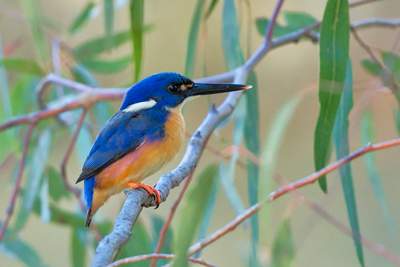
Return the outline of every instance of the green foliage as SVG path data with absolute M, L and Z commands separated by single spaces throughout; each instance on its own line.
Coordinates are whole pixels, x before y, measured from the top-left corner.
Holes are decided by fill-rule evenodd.
M 292 228 L 291 228 L 289 219 L 285 219 L 281 224 L 277 232 L 277 234 L 274 240 L 272 248 L 272 252 L 271 267 L 287 267 L 291 266 L 291 264 L 295 256 L 295 248 L 293 240 Z
M 69 28 L 69 32 L 71 33 L 75 33 L 82 28 L 82 26 L 88 22 L 96 5 L 95 4 L 93 1 L 89 1 L 85 6 L 74 20 L 70 26 Z
M 186 194 L 182 205 L 179 209 L 178 226 L 179 231 L 176 233 L 174 241 L 173 250 L 176 257 L 173 263 L 172 267 L 182 267 L 187 266 L 187 251 L 191 243 L 194 238 L 201 220 L 207 207 L 204 205 L 208 200 L 211 194 L 212 184 L 216 182 L 217 167 L 214 164 L 205 168 L 201 174 L 197 178 L 196 182 Z M 190 223 L 188 223 L 188 218 L 190 218 Z
M 0 65 L 1 65 L 8 70 L 17 72 L 22 73 L 30 74 L 38 76 L 44 75 L 45 72 L 41 69 L 41 68 L 34 60 L 19 58 L 5 58 L 0 60 Z
M 349 56 L 349 31 L 350 27 L 349 20 L 349 8 L 347 0 L 329 0 L 326 6 L 321 26 L 320 49 L 320 67 L 319 96 L 320 110 L 314 136 L 314 161 L 316 170 L 323 168 L 329 160 L 331 145 L 331 138 L 336 116 L 340 101 L 345 79 L 346 67 Z M 326 193 L 327 187 L 326 177 L 322 176 L 319 180 L 320 187 Z
M 143 48 L 144 21 L 144 0 L 130 0 L 130 28 L 131 36 L 133 51 L 133 62 L 135 67 L 134 76 L 136 82 L 139 79 L 141 71 L 142 66 Z
M 353 83 L 351 62 L 349 61 L 347 66 L 346 77 L 343 92 L 338 110 L 333 133 L 336 150 L 337 159 L 343 158 L 350 153 L 349 144 L 349 121 L 348 117 L 353 106 L 353 92 L 352 83 Z M 355 244 L 357 256 L 361 266 L 365 266 L 363 253 L 361 239 L 357 208 L 354 189 L 351 166 L 350 164 L 347 164 L 342 167 L 339 170 L 341 178 L 341 182 L 347 209 L 348 216 L 352 231 L 354 243 Z
M 70 240 L 71 248 L 70 247 L 72 263 L 71 266 L 76 267 L 81 267 L 86 266 L 87 247 L 86 242 L 87 244 L 86 238 L 87 240 L 87 231 L 83 228 L 71 228 L 71 242 Z
M 89 70 L 97 73 L 106 74 L 114 74 L 120 72 L 128 67 L 128 66 L 131 61 L 131 57 L 129 56 L 125 56 L 127 57 L 124 57 L 112 60 L 95 59 L 93 58 L 82 60 L 81 63 Z

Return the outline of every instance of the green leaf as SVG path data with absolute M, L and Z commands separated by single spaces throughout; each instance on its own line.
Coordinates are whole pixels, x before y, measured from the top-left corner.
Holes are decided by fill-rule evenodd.
M 131 37 L 131 33 L 128 31 L 121 31 L 123 32 L 114 33 L 111 38 L 113 42 L 107 42 L 108 38 L 103 36 L 103 37 L 94 38 L 79 45 L 73 50 L 75 58 L 81 60 L 91 58 L 108 50 L 114 49 L 119 47 L 128 42 Z
M 382 52 L 382 58 L 385 65 L 386 66 L 388 67 L 393 74 L 397 81 L 400 81 L 400 55 L 397 54 L 392 52 L 391 52 L 386 51 Z
M 277 234 L 274 240 L 272 247 L 272 252 L 271 267 L 289 267 L 293 261 L 295 254 L 295 248 L 293 240 L 292 228 L 291 228 L 289 219 L 285 219 L 281 224 L 278 229 Z
M 72 264 L 73 267 L 82 267 L 86 266 L 87 250 L 87 232 L 85 229 L 81 228 L 72 228 L 71 231 L 71 239 L 70 243 L 71 247 L 70 249 Z
M 207 9 L 206 10 L 204 17 L 205 20 L 209 20 L 208 19 L 211 15 L 217 5 L 219 1 L 220 0 L 211 0 L 211 1 Z
M 132 230 L 132 235 L 128 242 L 122 247 L 117 257 L 117 259 L 125 258 L 134 255 L 138 255 L 151 253 L 152 251 L 149 234 L 148 234 L 144 225 L 141 221 L 137 221 L 134 226 Z M 148 262 L 142 261 L 137 263 L 124 265 L 130 267 L 144 267 L 148 266 Z
M 314 161 L 316 170 L 319 170 L 327 164 L 330 154 L 332 132 L 343 89 L 346 71 L 346 67 L 349 56 L 349 6 L 347 0 L 328 0 L 325 10 L 321 26 L 320 49 L 320 67 L 319 98 L 320 108 L 318 120 L 314 136 Z M 327 190 L 327 185 L 326 176 L 322 176 L 319 180 L 320 187 L 325 193 Z
M 32 104 L 32 94 L 37 86 L 39 79 L 30 75 L 21 75 L 16 82 L 11 91 L 11 103 L 14 116 L 15 115 L 19 115 L 27 113 L 33 110 L 34 106 Z
M 375 156 L 373 153 L 368 153 L 363 156 L 364 165 L 366 169 L 369 180 L 372 187 L 373 193 L 379 205 L 382 212 L 383 218 L 391 238 L 393 239 L 398 236 L 397 227 L 396 221 L 391 214 L 389 208 L 382 183 L 382 179 L 377 166 Z M 362 117 L 361 124 L 361 141 L 364 145 L 370 143 L 374 141 L 374 129 L 372 113 L 368 112 L 364 112 Z
M 114 25 L 114 0 L 104 0 L 104 25 L 106 36 L 108 40 L 112 45 L 112 36 Z
M 142 66 L 143 46 L 144 19 L 144 0 L 130 0 L 130 28 L 132 41 L 133 55 L 133 62 L 135 67 L 134 76 L 136 82 L 139 79 L 141 71 Z
M 50 216 L 49 199 L 49 186 L 48 177 L 46 176 L 43 180 L 40 190 L 39 194 L 40 200 L 40 208 L 41 206 L 40 212 L 41 210 L 40 214 L 41 220 L 45 223 L 49 223 L 51 214 Z
M 82 60 L 81 63 L 88 69 L 94 72 L 100 73 L 103 74 L 111 74 L 119 72 L 123 70 L 128 66 L 131 61 L 131 57 L 129 56 L 128 56 L 120 58 L 111 60 L 95 59 L 93 59 L 95 58 Z
M 261 177 L 259 185 L 261 197 L 271 191 L 274 173 L 275 172 L 281 146 L 285 136 L 285 132 L 287 129 L 291 120 L 295 114 L 296 109 L 303 98 L 303 94 L 300 94 L 293 97 L 280 108 L 272 122 L 265 140 L 266 140 L 263 149 L 261 157 Z M 265 239 L 266 237 L 268 242 L 271 236 L 270 213 L 270 206 L 266 205 L 260 212 L 261 222 L 262 220 L 261 237 Z
M 11 101 L 9 91 L 9 86 L 6 72 L 5 67 L 2 63 L 4 59 L 2 42 L 0 37 L 0 83 L 1 99 L 2 107 L 5 117 L 10 117 L 12 114 Z M 2 120 L 3 121 L 6 119 Z
M 383 71 L 380 65 L 372 60 L 368 59 L 363 59 L 361 62 L 361 64 L 367 72 L 369 72 L 371 75 L 380 77 L 381 76 Z
M 57 202 L 63 198 L 69 198 L 71 197 L 71 193 L 67 190 L 65 188 L 61 175 L 57 169 L 51 166 L 48 166 L 46 170 L 46 176 L 48 177 L 49 185 L 49 194 L 52 200 L 56 201 Z
M 0 59 L 0 65 L 7 69 L 9 71 L 15 71 L 15 72 L 31 74 L 33 75 L 40 76 L 44 75 L 44 72 L 38 64 L 34 61 L 29 59 L 15 58 L 3 58 L 5 59 Z
M 174 267 L 182 267 L 187 266 L 187 251 L 194 238 L 196 235 L 197 229 L 205 212 L 206 206 L 204 205 L 208 200 L 211 194 L 212 184 L 216 182 L 215 175 L 216 177 L 217 169 L 216 165 L 211 165 L 203 170 L 199 177 L 195 180 L 196 182 L 187 193 L 183 202 L 179 210 L 178 224 L 176 237 L 174 240 L 174 253 L 176 257 L 172 265 Z M 188 218 L 190 218 L 190 223 L 188 223 Z
M 89 1 L 91 2 L 88 2 L 72 23 L 69 28 L 69 32 L 72 34 L 77 32 L 84 24 L 86 24 L 92 15 L 95 7 L 95 3 L 93 1 Z
M 245 94 L 246 104 L 246 115 L 244 131 L 244 139 L 246 148 L 259 159 L 260 153 L 259 122 L 259 116 L 258 91 L 257 78 L 254 72 L 251 72 L 248 83 L 254 87 Z M 258 191 L 259 179 L 259 166 L 248 158 L 247 163 L 248 188 L 249 202 L 251 206 L 258 202 L 259 189 Z M 257 250 L 258 252 L 259 235 L 258 214 L 255 214 L 249 219 L 252 226 L 251 230 L 252 242 L 252 246 L 251 250 L 252 254 L 250 258 L 250 266 L 258 266 L 257 259 L 258 259 Z
M 273 38 L 279 37 L 312 25 L 316 23 L 317 19 L 307 13 L 301 12 L 297 12 L 286 11 L 284 14 L 286 24 L 282 25 L 278 23 L 275 26 L 273 34 Z M 265 36 L 267 26 L 271 21 L 267 18 L 262 17 L 256 19 L 256 26 L 258 31 L 260 35 Z
M 233 69 L 241 65 L 244 61 L 244 57 L 242 51 L 240 47 L 239 28 L 237 17 L 236 9 L 234 0 L 224 0 L 223 11 L 222 36 L 222 41 L 225 61 L 228 68 Z
M 37 196 L 44 177 L 44 169 L 49 155 L 49 151 L 51 143 L 51 134 L 49 130 L 44 130 L 39 137 L 36 149 L 34 151 L 32 157 L 32 161 L 29 166 L 30 166 L 29 170 L 27 183 L 24 188 L 21 207 L 17 216 L 16 224 L 14 229 L 17 231 L 21 230 L 27 221 L 32 209 Z
M 349 61 L 348 63 L 344 88 L 336 118 L 334 129 L 334 140 L 335 142 L 337 159 L 340 159 L 346 156 L 350 153 L 349 144 L 349 121 L 348 117 L 353 106 L 352 71 L 351 62 Z M 353 238 L 358 259 L 361 265 L 364 266 L 364 259 L 362 247 L 358 215 L 353 182 L 351 164 L 349 163 L 340 168 L 339 171 L 341 179 L 342 188 L 346 204 L 347 212 L 350 224 L 352 230 Z
M 159 239 L 160 232 L 162 228 L 165 223 L 165 221 L 161 216 L 157 215 L 152 215 L 151 218 L 152 239 L 152 247 L 153 251 L 155 249 Z M 172 251 L 173 232 L 171 227 L 169 227 L 166 234 L 163 245 L 160 252 L 163 253 L 171 253 Z
M 42 20 L 44 19 L 43 14 L 40 14 L 41 7 L 39 1 L 35 0 L 22 0 L 21 2 L 24 13 L 30 27 L 34 42 L 36 53 L 41 62 L 43 63 L 47 62 L 48 56 L 48 51 L 49 51 L 46 37 L 44 32 L 42 28 Z
M 202 0 L 197 0 L 197 3 L 194 10 L 191 23 L 187 45 L 186 59 L 185 68 L 185 73 L 188 77 L 192 77 L 194 72 L 195 66 L 196 55 L 198 38 L 200 26 L 202 21 L 202 17 L 204 10 L 204 8 L 206 1 Z
M 24 264 L 25 266 L 30 267 L 34 266 L 37 267 L 43 267 L 47 266 L 43 261 L 38 253 L 34 249 L 34 248 L 24 241 L 18 238 L 14 237 L 6 237 L 4 241 L 0 242 L 0 251 L 3 251 L 5 255 L 16 258 Z

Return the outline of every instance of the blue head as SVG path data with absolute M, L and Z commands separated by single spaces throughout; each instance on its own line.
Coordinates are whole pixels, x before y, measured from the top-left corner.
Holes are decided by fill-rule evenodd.
M 234 84 L 214 84 L 196 83 L 180 74 L 171 72 L 164 72 L 162 73 L 155 74 L 144 79 L 137 83 L 129 89 L 123 101 L 120 109 L 122 110 L 133 104 L 142 102 L 155 101 L 157 107 L 168 108 L 173 108 L 178 106 L 188 97 L 199 95 L 213 94 L 241 90 L 245 90 L 250 88 L 250 86 Z

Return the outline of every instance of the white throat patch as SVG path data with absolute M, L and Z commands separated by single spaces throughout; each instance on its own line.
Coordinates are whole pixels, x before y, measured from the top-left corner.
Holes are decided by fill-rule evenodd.
M 151 99 L 148 101 L 140 102 L 129 105 L 128 107 L 122 110 L 122 112 L 138 112 L 138 111 L 151 108 L 157 104 L 157 103 L 155 100 Z

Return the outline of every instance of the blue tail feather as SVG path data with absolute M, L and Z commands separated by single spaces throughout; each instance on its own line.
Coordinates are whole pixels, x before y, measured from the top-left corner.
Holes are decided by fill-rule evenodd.
M 95 183 L 95 176 L 89 178 L 84 180 L 84 195 L 87 207 L 89 210 L 92 206 L 93 194 Z

